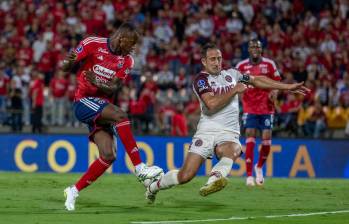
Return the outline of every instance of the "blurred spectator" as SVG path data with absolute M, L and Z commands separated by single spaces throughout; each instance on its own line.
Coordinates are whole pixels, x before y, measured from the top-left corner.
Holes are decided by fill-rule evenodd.
M 305 127 L 305 132 L 306 136 L 310 136 L 315 138 L 319 138 L 320 134 L 324 133 L 327 124 L 326 123 L 326 117 L 321 104 L 320 102 L 315 102 L 315 104 L 310 106 L 306 109 L 306 116 Z
M 70 75 L 69 78 L 69 83 L 67 87 L 67 91 L 65 92 L 67 100 L 67 102 L 66 100 L 67 105 L 65 109 L 67 109 L 67 126 L 72 126 L 76 127 L 80 124 L 73 113 L 73 106 L 75 93 L 76 85 L 76 76 L 74 75 Z
M 10 85 L 9 84 L 10 80 L 8 76 L 1 70 L 0 71 L 0 125 L 2 125 L 6 120 L 6 109 L 8 97 L 9 89 Z
M 21 90 L 19 89 L 15 89 L 12 94 L 11 99 L 11 104 L 10 109 L 11 115 L 11 119 L 10 124 L 11 122 L 11 128 L 12 132 L 21 132 L 23 127 L 22 117 L 23 115 L 23 106 Z
M 276 114 L 278 126 L 283 130 L 287 130 L 290 134 L 295 134 L 293 135 L 298 136 L 298 132 L 297 119 L 298 111 L 300 110 L 302 102 L 301 100 L 296 98 L 297 97 L 293 94 L 288 94 L 287 96 L 287 100 L 280 106 L 276 106 L 276 109 L 278 113 Z
M 186 117 L 184 115 L 183 110 L 184 108 L 182 104 L 177 104 L 175 113 L 172 118 L 171 127 L 171 135 L 174 136 L 188 136 L 188 130 Z
M 68 88 L 69 83 L 64 74 L 63 71 L 57 71 L 55 75 L 51 80 L 50 85 L 50 94 L 52 98 L 51 111 L 51 125 L 57 125 L 62 126 L 65 122 L 65 109 L 67 101 L 66 100 L 66 95 Z
M 42 133 L 42 118 L 43 114 L 44 94 L 44 75 L 39 72 L 35 72 L 33 75 L 34 80 L 33 81 L 30 88 L 29 94 L 31 97 L 32 108 L 33 112 L 32 117 L 32 133 Z

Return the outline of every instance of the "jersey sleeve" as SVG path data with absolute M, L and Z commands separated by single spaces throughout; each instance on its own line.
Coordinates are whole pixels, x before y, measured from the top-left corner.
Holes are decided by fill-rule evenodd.
M 74 51 L 77 55 L 76 61 L 78 62 L 84 59 L 91 54 L 92 50 L 94 47 L 93 37 L 88 37 L 81 41 L 78 46 L 74 49 Z
M 201 95 L 208 92 L 212 92 L 212 89 L 210 85 L 209 84 L 207 77 L 203 74 L 200 74 L 194 79 L 193 83 L 193 87 L 198 96 L 201 97 Z
M 125 60 L 123 65 L 120 70 L 117 71 L 116 76 L 117 77 L 121 79 L 126 79 L 128 75 L 129 75 L 131 71 L 134 66 L 134 58 L 133 60 L 132 56 L 129 55 L 125 57 Z
M 228 70 L 229 74 L 233 77 L 232 78 L 236 80 L 236 82 L 241 82 L 247 84 L 249 84 L 250 78 L 251 77 L 247 74 L 244 74 L 240 71 L 234 68 L 232 68 Z
M 274 61 L 271 61 L 270 63 L 271 71 L 271 75 L 270 79 L 271 78 L 274 80 L 279 81 L 281 80 L 281 76 L 278 70 Z

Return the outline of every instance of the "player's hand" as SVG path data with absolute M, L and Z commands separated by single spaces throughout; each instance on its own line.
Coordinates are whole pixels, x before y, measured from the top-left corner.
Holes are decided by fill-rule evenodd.
M 289 92 L 297 94 L 306 95 L 310 92 L 311 92 L 311 90 L 304 86 L 304 82 L 300 82 L 300 83 L 289 84 L 289 89 L 288 87 Z
M 71 61 L 75 61 L 77 57 L 77 54 L 73 51 L 67 56 L 67 60 Z
M 243 83 L 239 82 L 232 88 L 237 92 L 235 93 L 242 93 L 247 89 L 247 85 Z
M 86 80 L 93 84 L 96 84 L 96 76 L 94 72 L 90 71 L 84 71 L 85 76 Z
M 65 60 L 63 60 L 62 70 L 66 72 L 70 71 L 71 70 L 73 66 L 76 61 L 77 57 L 77 54 L 73 51 L 71 52 L 70 52 L 67 56 Z
M 277 98 L 278 92 L 278 90 L 274 90 L 270 91 L 270 92 L 268 96 L 269 96 L 270 101 L 275 102 Z

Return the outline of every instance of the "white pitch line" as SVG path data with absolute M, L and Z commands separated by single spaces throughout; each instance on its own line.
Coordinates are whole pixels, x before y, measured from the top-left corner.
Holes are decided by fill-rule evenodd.
M 319 215 L 332 214 L 345 213 L 349 213 L 349 210 L 341 210 L 337 211 L 318 212 L 308 213 L 291 214 L 281 215 L 274 215 L 249 217 L 235 217 L 216 219 L 212 219 L 192 220 L 184 220 L 164 221 L 138 221 L 130 222 L 133 224 L 162 224 L 183 223 L 187 223 L 208 222 L 224 221 L 233 220 L 243 220 L 261 218 L 273 218 L 294 217 L 312 216 Z

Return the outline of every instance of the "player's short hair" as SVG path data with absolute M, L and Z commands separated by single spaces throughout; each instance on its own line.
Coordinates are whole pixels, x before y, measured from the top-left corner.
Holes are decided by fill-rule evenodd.
M 201 58 L 205 58 L 207 55 L 207 51 L 211 49 L 219 49 L 215 43 L 208 43 L 204 45 L 201 50 Z
M 126 34 L 134 37 L 136 41 L 136 43 L 139 39 L 139 34 L 136 27 L 133 23 L 129 22 L 125 22 L 120 25 L 121 26 L 117 29 L 116 33 L 117 35 L 121 35 Z
M 251 44 L 254 43 L 258 44 L 259 45 L 262 47 L 263 47 L 261 41 L 256 38 L 252 38 L 254 39 L 250 39 L 248 42 L 248 46 L 249 48 Z

